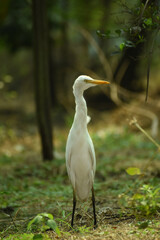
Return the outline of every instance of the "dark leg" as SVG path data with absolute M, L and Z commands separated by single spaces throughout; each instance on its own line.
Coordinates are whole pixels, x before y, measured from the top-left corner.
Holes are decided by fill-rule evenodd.
M 72 214 L 71 227 L 73 227 L 74 217 L 75 210 L 76 206 L 76 196 L 74 190 L 73 192 L 73 209 Z
M 93 208 L 94 222 L 94 228 L 98 227 L 97 226 L 96 214 L 95 205 L 95 198 L 94 193 L 94 189 L 92 186 L 92 200 Z

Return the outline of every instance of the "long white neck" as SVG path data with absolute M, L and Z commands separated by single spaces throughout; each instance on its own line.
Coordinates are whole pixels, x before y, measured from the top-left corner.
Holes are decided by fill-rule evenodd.
M 86 102 L 83 96 L 83 91 L 80 91 L 75 89 L 73 93 L 74 93 L 75 98 L 76 108 L 74 119 L 74 124 L 78 124 L 80 126 L 86 127 L 87 129 L 87 107 Z

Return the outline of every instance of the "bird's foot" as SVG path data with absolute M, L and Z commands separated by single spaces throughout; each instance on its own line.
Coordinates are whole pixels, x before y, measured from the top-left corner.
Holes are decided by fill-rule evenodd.
M 95 229 L 99 226 L 97 224 L 93 226 L 93 229 Z
M 93 226 L 93 229 L 96 229 L 98 226 L 96 221 Z

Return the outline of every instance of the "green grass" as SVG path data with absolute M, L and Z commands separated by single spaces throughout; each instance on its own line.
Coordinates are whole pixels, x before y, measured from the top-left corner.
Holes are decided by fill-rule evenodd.
M 17 239 L 36 239 L 36 234 L 39 234 L 39 239 L 53 239 L 57 234 L 53 232 L 43 233 L 40 231 L 31 232 L 27 231 L 27 225 L 38 213 L 48 213 L 52 214 L 64 239 L 68 239 L 72 235 L 79 239 L 82 235 L 96 237 L 100 237 L 109 236 L 113 231 L 112 226 L 116 226 L 117 230 L 121 224 L 127 224 L 127 221 L 131 221 L 129 225 L 124 225 L 123 227 L 130 230 L 126 230 L 126 239 L 130 239 L 128 233 L 130 231 L 130 236 L 138 234 L 146 236 L 154 236 L 159 230 L 159 207 L 155 204 L 155 211 L 148 215 L 144 213 L 144 208 L 140 207 L 141 201 L 130 204 L 135 193 L 139 193 L 142 186 L 148 185 L 155 189 L 160 187 L 160 183 L 159 178 L 160 174 L 159 165 L 160 153 L 156 153 L 156 147 L 140 134 L 131 133 L 128 129 L 124 129 L 121 133 L 117 133 L 116 130 L 105 134 L 101 136 L 95 134 L 92 136 L 95 147 L 97 158 L 97 168 L 95 180 L 95 187 L 97 214 L 99 225 L 98 230 L 92 230 L 92 206 L 90 201 L 83 203 L 78 202 L 75 221 L 75 230 L 70 230 L 69 225 L 71 216 L 72 204 L 72 190 L 68 178 L 65 165 L 65 159 L 62 157 L 51 162 L 42 162 L 38 154 L 35 154 L 34 149 L 30 149 L 30 155 L 28 158 L 28 149 L 23 148 L 20 152 L 8 154 L 1 153 L 0 158 L 0 232 L 1 238 L 6 240 Z M 127 167 L 138 167 L 143 174 L 139 175 L 131 176 L 126 173 Z M 65 145 L 63 134 L 59 136 L 61 142 L 56 147 L 59 152 L 64 153 Z M 142 231 L 138 226 L 138 221 L 150 221 Z M 147 199 L 147 204 L 151 206 L 148 195 L 142 199 Z M 11 141 L 15 143 L 19 139 L 12 137 Z M 157 194 L 155 201 L 159 200 L 159 190 Z M 154 214 L 155 222 L 151 221 Z M 33 136 L 30 141 L 34 140 Z

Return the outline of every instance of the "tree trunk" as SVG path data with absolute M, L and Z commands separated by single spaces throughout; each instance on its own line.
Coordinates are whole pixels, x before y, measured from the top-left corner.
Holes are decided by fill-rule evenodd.
M 46 0 L 32 0 L 33 25 L 34 49 L 34 65 L 35 75 L 34 79 L 35 87 L 35 95 L 36 107 L 37 117 L 39 132 L 41 140 L 43 159 L 46 160 L 52 160 L 53 158 L 52 132 L 51 113 L 51 101 L 50 92 L 49 65 L 48 42 L 48 34 L 47 17 Z

